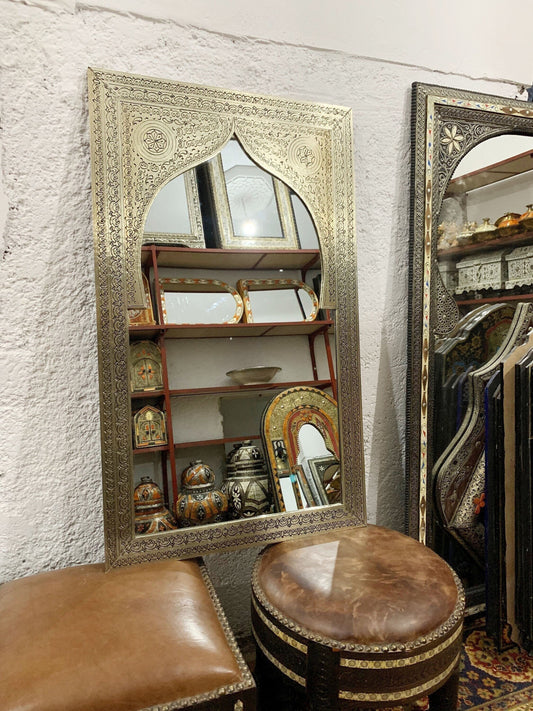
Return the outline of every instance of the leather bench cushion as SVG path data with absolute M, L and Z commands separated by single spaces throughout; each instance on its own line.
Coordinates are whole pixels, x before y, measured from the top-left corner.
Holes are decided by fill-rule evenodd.
M 292 620 L 313 634 L 342 642 L 368 644 L 407 643 L 435 630 L 451 616 L 458 599 L 458 588 L 450 568 L 438 555 L 413 539 L 391 530 L 374 525 L 319 534 L 270 546 L 261 555 L 255 575 L 255 583 L 278 614 Z
M 0 587 L 0 711 L 133 711 L 209 692 L 223 686 L 243 682 L 243 673 L 229 645 L 197 562 L 169 560 L 138 565 L 105 573 L 102 565 L 86 565 L 32 576 L 7 583 Z

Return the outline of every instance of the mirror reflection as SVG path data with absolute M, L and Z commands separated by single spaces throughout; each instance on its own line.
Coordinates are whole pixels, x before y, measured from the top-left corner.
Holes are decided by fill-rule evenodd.
M 254 163 L 245 153 L 236 140 L 230 140 L 220 153 L 232 224 L 235 237 L 252 238 L 261 235 L 281 239 L 283 236 L 279 212 L 276 199 L 273 177 Z
M 211 294 L 199 293 L 165 292 L 165 322 L 175 324 L 200 324 L 229 323 L 234 319 L 236 310 L 236 302 L 231 293 Z
M 182 174 L 175 176 L 159 189 L 152 201 L 144 223 L 144 242 L 161 244 L 178 245 L 201 248 L 205 246 L 203 225 L 199 202 L 198 186 L 195 171 L 189 170 Z
M 354 189 L 351 111 L 345 107 L 318 104 L 102 70 L 88 70 L 94 202 L 95 262 L 106 562 L 111 567 L 170 557 L 185 558 L 281 540 L 290 536 L 365 523 L 353 193 Z M 342 428 L 348 443 L 342 463 L 342 503 L 285 513 L 270 467 L 270 455 L 262 438 L 262 416 L 271 400 L 283 391 L 308 388 L 337 398 L 337 364 L 343 389 Z M 311 318 L 285 321 L 275 308 L 274 321 L 217 323 L 207 314 L 204 323 L 170 323 L 164 321 L 165 280 L 218 280 L 236 291 L 239 280 L 291 280 L 303 284 L 322 299 L 322 309 Z M 147 478 L 142 497 L 151 496 L 161 515 L 150 527 L 145 519 L 135 532 L 134 491 Z M 145 408 L 165 424 L 166 444 L 145 425 L 134 440 L 133 416 Z M 241 217 L 256 220 L 257 236 L 246 236 Z M 147 369 L 162 376 L 156 387 L 146 389 Z M 168 523 L 165 512 L 174 517 L 175 530 L 160 531 Z M 152 307 L 150 315 L 142 284 L 148 283 Z M 339 450 L 325 437 L 327 449 L 339 457 Z M 344 355 L 336 364 L 336 338 Z M 137 375 L 130 369 L 134 360 L 139 362 Z M 141 354 L 152 344 L 149 360 Z
M 212 238 L 217 246 L 224 248 L 244 249 L 258 247 L 274 250 L 306 248 L 318 249 L 318 238 L 313 221 L 302 200 L 284 183 L 257 165 L 245 152 L 237 139 L 232 138 L 206 166 L 198 171 L 201 186 L 209 185 L 213 188 L 212 196 L 215 212 L 213 223 L 215 232 Z
M 262 436 L 273 483 L 274 503 L 279 510 L 295 510 L 324 505 L 340 501 L 342 488 L 338 470 L 339 462 L 338 414 L 336 401 L 328 393 L 309 386 L 297 386 L 285 390 L 272 399 L 262 416 Z
M 298 437 L 299 453 L 296 461 L 303 469 L 311 491 L 311 496 L 306 497 L 308 506 L 323 504 L 334 503 L 340 493 L 340 482 L 338 482 L 339 468 L 339 463 L 331 451 L 327 449 L 324 438 L 316 426 L 305 424 L 301 427 Z
M 320 284 L 320 256 L 317 233 L 307 208 L 294 192 L 251 160 L 236 139 L 231 139 L 215 157 L 193 170 L 169 180 L 152 202 L 146 218 L 145 243 L 154 233 L 186 231 L 186 216 L 192 214 L 186 180 L 198 190 L 206 248 L 183 247 L 179 238 L 160 247 L 143 246 L 143 269 L 159 319 L 151 336 L 158 342 L 164 379 L 161 395 L 138 390 L 131 405 L 136 410 L 147 404 L 165 414 L 168 445 L 153 440 L 152 455 L 147 451 L 151 445 L 134 448 L 134 484 L 148 478 L 160 493 L 176 527 L 205 526 L 231 520 L 338 503 L 342 500 L 339 467 L 339 451 L 336 403 L 328 393 L 336 393 L 335 350 L 329 335 L 333 325 L 329 312 L 319 312 L 315 288 Z M 310 425 L 302 420 L 294 436 L 277 435 L 276 451 L 288 465 L 282 472 L 272 468 L 261 424 L 274 397 L 298 389 L 298 408 L 327 400 L 328 414 L 312 413 Z M 134 343 L 151 335 L 146 325 L 130 327 L 130 339 Z M 154 527 L 142 525 L 137 535 L 154 534 Z M 241 318 L 246 303 L 248 318 Z
M 302 289 L 285 289 L 287 290 L 252 291 L 249 295 L 251 310 L 253 317 L 253 322 L 295 321 L 306 320 L 313 312 L 314 307 L 313 300 L 309 293 Z
M 161 188 L 157 194 L 148 213 L 144 226 L 145 233 L 155 233 L 162 232 L 191 234 L 191 226 L 185 184 L 185 176 L 182 174 L 174 178 Z
M 500 346 L 511 324 L 516 303 L 528 298 L 533 281 L 532 261 L 533 251 L 533 214 L 529 206 L 533 199 L 533 138 L 529 136 L 505 135 L 488 139 L 477 145 L 462 158 L 449 181 L 438 219 L 437 259 L 443 283 L 457 302 L 461 319 L 453 332 L 435 344 L 436 385 L 435 400 L 434 459 L 438 459 L 455 435 L 468 408 L 468 372 L 474 371 L 492 358 Z
M 514 365 L 532 349 L 516 327 L 527 302 L 533 300 L 533 142 L 532 136 L 502 135 L 485 140 L 466 154 L 457 166 L 448 184 L 438 219 L 437 262 L 442 281 L 457 304 L 460 319 L 453 330 L 435 341 L 433 368 L 434 373 L 431 490 L 435 510 L 429 535 L 433 546 L 458 572 L 472 600 L 484 603 L 487 585 L 506 585 L 508 572 L 503 551 L 507 550 L 507 560 L 514 559 L 514 488 L 509 483 L 516 475 L 509 459 L 514 445 L 507 442 L 504 455 L 504 420 L 514 433 L 514 394 L 503 399 L 505 378 L 514 379 Z M 488 626 L 500 644 L 504 644 L 505 626 L 515 615 L 488 604 Z M 499 591 L 500 599 L 505 599 L 505 592 Z
M 243 305 L 242 300 L 237 291 L 225 283 L 214 279 L 176 279 L 169 278 L 159 280 L 163 322 L 171 324 L 227 324 L 240 322 L 243 311 Z

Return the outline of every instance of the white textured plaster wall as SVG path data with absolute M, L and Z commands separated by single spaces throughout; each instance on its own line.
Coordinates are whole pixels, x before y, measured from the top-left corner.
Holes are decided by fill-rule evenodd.
M 349 54 L 229 37 L 178 25 L 89 9 L 50 12 L 45 1 L 33 4 L 0 0 L 0 106 L 2 186 L 8 208 L 3 236 L 1 310 L 3 331 L 2 370 L 5 376 L 1 406 L 2 436 L 0 440 L 0 577 L 5 580 L 46 569 L 103 559 L 95 309 L 94 302 L 86 67 L 95 66 L 212 85 L 351 106 L 354 110 L 364 431 L 370 520 L 400 528 L 403 520 L 403 461 L 406 348 L 409 178 L 410 82 L 443 79 L 432 72 L 385 62 L 368 61 Z M 247 629 L 249 573 L 255 550 L 209 557 L 210 569 L 236 631 Z M 511 85 L 449 76 L 447 84 L 512 96 L 514 89 Z
M 521 41 L 516 28 L 530 26 L 533 19 L 533 5 L 522 0 L 467 0 L 448 0 L 444 2 L 428 2 L 424 0 L 330 0 L 326 3 L 321 0 L 270 0 L 255 4 L 247 0 L 227 0 L 221 3 L 214 0 L 134 0 L 21 0 L 27 3 L 72 11 L 78 6 L 102 8 L 125 14 L 163 19 L 236 37 L 247 37 L 307 47 L 325 48 L 364 57 L 438 70 L 445 74 L 454 73 L 482 78 L 510 79 L 531 84 L 530 50 L 527 42 Z

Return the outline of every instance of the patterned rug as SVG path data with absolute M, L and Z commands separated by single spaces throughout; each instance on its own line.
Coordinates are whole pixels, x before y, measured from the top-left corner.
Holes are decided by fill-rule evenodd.
M 494 644 L 481 628 L 466 632 L 461 668 L 458 711 L 533 711 L 533 657 L 517 647 L 499 653 Z M 413 711 L 427 711 L 428 707 L 427 699 L 423 699 L 413 706 Z

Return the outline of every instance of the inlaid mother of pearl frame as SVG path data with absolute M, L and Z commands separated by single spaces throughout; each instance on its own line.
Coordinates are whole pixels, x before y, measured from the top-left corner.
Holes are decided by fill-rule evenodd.
M 433 515 L 433 499 L 429 474 L 434 463 L 432 453 L 433 412 L 432 408 L 434 343 L 436 336 L 451 332 L 460 314 L 454 300 L 444 286 L 437 262 L 437 223 L 446 187 L 460 161 L 474 147 L 488 138 L 508 134 L 533 135 L 533 106 L 527 102 L 450 88 L 416 83 L 413 87 L 412 107 L 411 232 L 409 337 L 409 360 L 407 384 L 407 449 L 406 453 L 407 481 L 407 526 L 409 534 L 426 543 Z
M 89 93 L 93 186 L 93 209 L 100 388 L 105 541 L 107 565 L 117 566 L 166 557 L 189 557 L 214 551 L 263 544 L 295 535 L 365 523 L 365 506 L 357 308 L 351 111 L 345 108 L 243 93 L 95 69 L 89 69 Z M 337 339 L 340 422 L 342 437 L 343 503 L 318 509 L 266 515 L 253 519 L 222 523 L 142 537 L 134 536 L 131 423 L 131 411 L 128 381 L 128 309 L 145 306 L 141 275 L 141 250 L 144 220 L 157 191 L 172 178 L 215 156 L 234 135 L 255 162 L 294 190 L 308 207 L 319 236 L 323 268 L 322 307 L 335 310 Z

